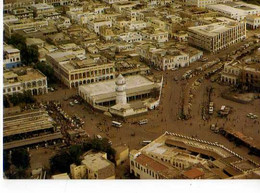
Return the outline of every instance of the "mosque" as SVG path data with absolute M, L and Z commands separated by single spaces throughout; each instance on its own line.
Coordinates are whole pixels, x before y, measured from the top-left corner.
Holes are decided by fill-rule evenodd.
M 126 78 L 119 74 L 115 81 L 113 80 L 109 80 L 105 82 L 100 82 L 92 84 L 79 86 L 78 91 L 80 96 L 88 103 L 96 109 L 98 109 L 102 111 L 109 112 L 113 115 L 124 117 L 132 116 L 137 114 L 146 113 L 149 109 L 153 109 L 159 105 L 161 90 L 162 86 L 163 78 L 146 77 L 141 75 L 127 76 Z M 158 94 L 158 96 L 154 96 L 155 90 Z

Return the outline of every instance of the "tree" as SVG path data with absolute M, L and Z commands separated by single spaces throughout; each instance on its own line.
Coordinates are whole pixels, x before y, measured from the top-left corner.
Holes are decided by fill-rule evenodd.
M 35 103 L 36 101 L 36 100 L 33 96 L 31 92 L 32 91 L 25 91 L 22 93 L 14 93 L 14 94 L 9 96 L 10 102 L 15 106 L 20 104 L 21 103 L 27 103 L 25 104 L 31 103 Z
M 38 61 L 39 54 L 38 49 L 38 47 L 34 45 L 32 46 L 27 46 L 26 43 L 26 38 L 23 36 L 19 34 L 13 34 L 10 39 L 7 40 L 7 43 L 12 45 L 18 49 L 20 50 L 21 56 L 21 60 L 23 64 L 29 65 L 32 63 L 37 63 Z
M 9 157 L 7 152 L 5 150 L 3 153 L 3 168 L 4 172 L 8 170 L 9 170 L 10 166 Z
M 83 152 L 82 151 L 83 149 L 81 145 L 72 145 L 69 150 L 69 154 L 73 163 L 76 163 L 77 165 L 80 164 L 80 157 Z
M 26 169 L 30 166 L 30 159 L 28 151 L 25 149 L 17 149 L 13 151 L 11 157 L 12 164 L 14 164 L 17 168 L 21 168 Z
M 10 104 L 9 103 L 6 95 L 4 95 L 3 98 L 3 102 L 4 108 L 6 108 L 10 107 Z
M 49 65 L 48 65 L 44 62 L 37 62 L 34 67 L 36 69 L 40 70 L 47 78 L 48 83 L 51 84 L 55 83 L 57 82 L 57 78 L 55 77 L 53 68 Z
M 62 173 L 66 172 L 69 173 L 70 171 L 70 166 L 73 162 L 69 153 L 65 151 L 63 151 L 58 154 L 54 155 L 50 160 L 50 165 L 52 173 L 56 172 L 57 171 L 61 172 Z

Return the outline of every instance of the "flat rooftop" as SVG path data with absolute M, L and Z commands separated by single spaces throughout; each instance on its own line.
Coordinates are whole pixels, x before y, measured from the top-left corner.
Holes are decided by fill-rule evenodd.
M 95 83 L 87 85 L 83 85 L 79 87 L 79 91 L 85 94 L 89 97 L 95 98 L 97 100 L 96 101 L 110 98 L 114 98 L 116 97 L 116 93 L 115 89 L 116 87 L 115 80 L 107 80 L 109 81 Z M 131 94 L 137 92 L 141 92 L 156 87 L 153 82 L 144 77 L 140 75 L 136 75 L 132 76 L 129 76 L 125 77 L 126 83 L 126 95 Z
M 211 36 L 213 37 L 225 32 L 235 27 L 241 23 L 235 22 L 218 22 L 220 23 L 215 23 L 207 25 L 192 27 L 189 28 L 189 31 L 195 32 L 206 36 Z
M 89 152 L 85 155 L 83 161 L 82 159 L 82 164 L 87 165 L 85 166 L 92 167 L 90 168 L 94 171 L 97 171 L 107 167 L 111 165 L 112 163 L 108 160 L 103 157 L 104 155 L 104 153 L 100 152 L 96 153 L 91 151 L 92 152 Z
M 48 115 L 47 111 L 39 110 L 35 110 L 37 111 L 19 113 L 15 115 L 7 116 L 4 117 L 3 122 L 4 122 L 3 135 L 5 137 L 13 135 L 31 132 L 50 128 L 54 127 L 54 122 L 52 118 Z

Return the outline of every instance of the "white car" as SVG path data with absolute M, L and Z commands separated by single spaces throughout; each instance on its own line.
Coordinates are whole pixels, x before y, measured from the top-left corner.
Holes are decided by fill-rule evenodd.
M 74 99 L 74 103 L 77 104 L 80 102 L 76 100 L 75 101 Z

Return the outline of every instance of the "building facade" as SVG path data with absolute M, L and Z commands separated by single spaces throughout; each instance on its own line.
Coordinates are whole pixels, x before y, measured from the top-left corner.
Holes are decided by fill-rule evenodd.
M 44 75 L 38 70 L 30 68 L 24 69 L 17 68 L 17 69 L 8 72 L 4 72 L 4 81 L 3 94 L 6 95 L 11 95 L 15 93 L 22 93 L 25 91 L 30 91 L 32 95 L 37 95 L 44 94 L 48 92 L 47 81 L 47 77 Z
M 237 43 L 245 39 L 246 37 L 246 23 L 244 22 L 226 22 L 222 23 L 215 23 L 213 24 L 194 27 L 190 27 L 188 30 L 189 35 L 188 40 L 189 44 L 203 49 L 214 53 L 226 48 L 233 44 Z

